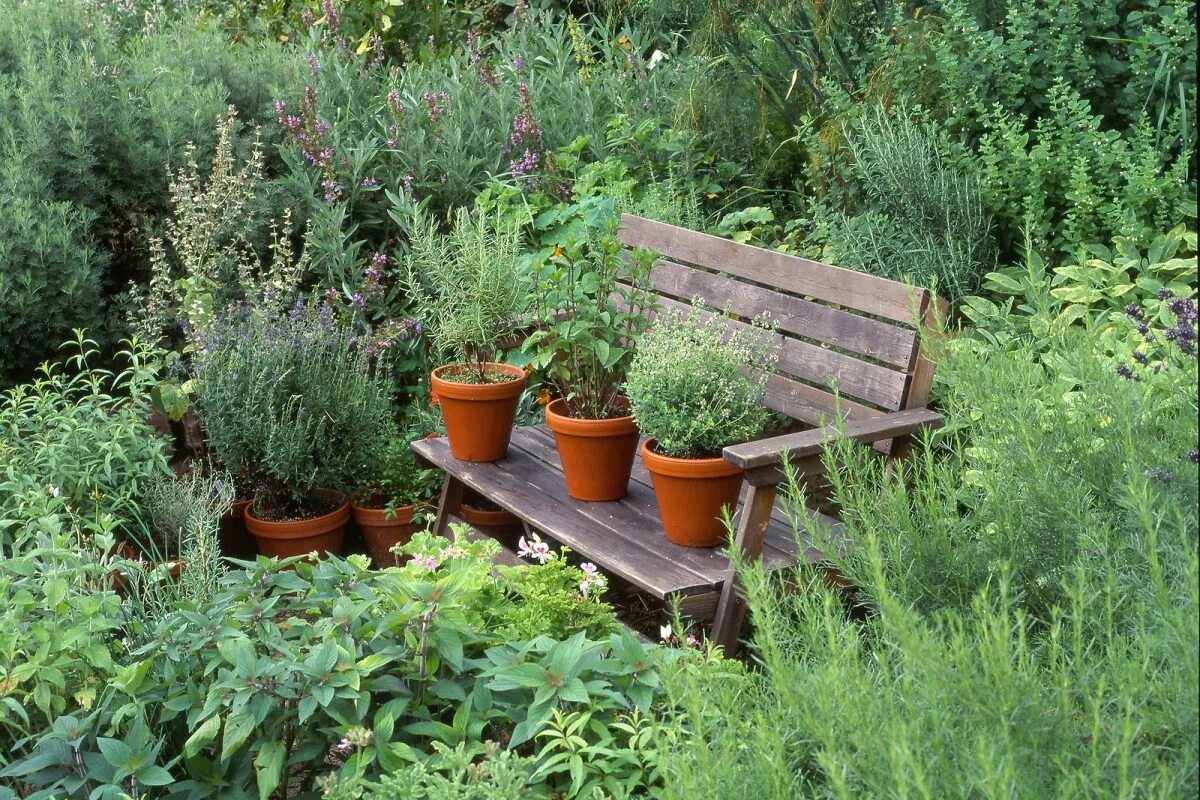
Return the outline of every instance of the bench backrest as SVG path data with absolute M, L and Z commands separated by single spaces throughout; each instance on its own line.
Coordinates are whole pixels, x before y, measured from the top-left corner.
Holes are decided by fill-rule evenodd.
M 839 408 L 843 418 L 860 419 L 927 404 L 934 364 L 922 355 L 919 328 L 934 329 L 936 319 L 944 319 L 946 303 L 931 292 L 886 279 L 630 215 L 623 215 L 620 239 L 628 248 L 645 247 L 660 254 L 649 276 L 663 308 L 686 308 L 697 295 L 710 307 L 728 309 L 730 328 L 745 328 L 754 317 L 766 313 L 778 327 L 773 347 L 778 360 L 775 373 L 768 381 L 764 403 L 775 410 L 813 426 L 830 422 Z

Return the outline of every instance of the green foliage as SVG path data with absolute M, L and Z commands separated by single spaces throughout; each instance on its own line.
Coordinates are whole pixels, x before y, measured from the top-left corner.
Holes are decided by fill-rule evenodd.
M 201 160 L 213 147 L 213 123 L 233 104 L 250 126 L 272 119 L 272 97 L 299 78 L 301 59 L 270 42 L 248 42 L 234 47 L 217 31 L 165 24 L 127 32 L 82 1 L 22 0 L 7 4 L 0 20 L 0 165 L 0 320 L 0 337 L 15 344 L 0 356 L 0 381 L 6 384 L 30 375 L 51 347 L 76 327 L 89 327 L 104 340 L 113 321 L 100 292 L 144 276 L 149 261 L 144 237 L 157 233 L 169 206 L 165 165 L 182 162 L 185 142 L 194 141 Z
M 768 410 L 762 404 L 763 391 L 774 362 L 769 331 L 758 325 L 729 333 L 724 316 L 706 311 L 697 301 L 687 314 L 673 308 L 660 315 L 642 338 L 627 372 L 626 391 L 642 435 L 655 438 L 658 451 L 670 457 L 692 458 L 711 457 L 725 447 L 760 436 L 768 423 Z
M 472 762 L 496 757 L 496 748 L 485 740 L 501 734 L 513 750 L 533 740 L 559 712 L 588 708 L 606 722 L 648 708 L 658 683 L 654 652 L 627 633 L 591 641 L 581 632 L 569 638 L 500 643 L 486 623 L 490 615 L 510 601 L 496 586 L 485 546 L 421 537 L 413 543 L 414 554 L 441 546 L 442 558 L 432 565 L 416 557 L 405 568 L 370 572 L 364 559 L 260 561 L 246 572 L 230 572 L 220 593 L 209 603 L 183 603 L 161 622 L 153 638 L 121 669 L 95 711 L 84 718 L 59 718 L 54 729 L 38 736 L 30 754 L 2 772 L 42 788 L 30 797 L 83 796 L 110 786 L 129 792 L 134 766 L 152 777 L 145 785 L 168 785 L 184 797 L 210 797 L 216 792 L 246 792 L 256 784 L 258 797 L 283 797 L 283 787 L 294 781 L 311 788 L 319 774 L 334 772 L 338 781 L 373 780 L 420 763 L 431 790 L 445 787 L 431 774 L 442 769 L 451 782 L 490 771 Z M 490 767 L 505 785 L 519 780 L 520 762 Z M 548 789 L 567 784 L 548 776 Z M 126 773 L 96 768 L 107 763 Z M 155 738 L 144 737 L 152 721 Z
M 373 450 L 364 473 L 360 478 L 361 487 L 358 491 L 356 504 L 374 507 L 379 503 L 391 509 L 428 502 L 436 498 L 442 481 L 442 474 L 439 470 L 420 468 L 411 449 L 409 434 L 396 430 L 385 436 L 384 442 Z
M 527 785 L 532 771 L 532 758 L 517 755 L 512 751 L 502 751 L 493 743 L 485 743 L 483 759 L 476 761 L 462 744 L 452 749 L 435 742 L 434 755 L 430 760 L 381 777 L 377 784 L 361 781 L 329 781 L 322 796 L 327 800 L 517 800 L 542 794 Z
M 610 201 L 595 200 L 549 210 L 534 220 L 544 247 L 532 257 L 532 285 L 529 303 L 538 328 L 527 337 L 522 349 L 535 352 L 529 366 L 540 372 L 566 402 L 568 414 L 585 419 L 608 419 L 629 413 L 621 393 L 627 367 L 634 354 L 630 343 L 636 342 L 648 323 L 647 312 L 654 310 L 654 293 L 648 279 L 655 254 L 640 248 L 627 260 L 616 235 L 619 222 Z
M 1130 382 L 1115 375 L 1114 362 L 1086 334 L 1067 332 L 1038 343 L 1013 336 L 1011 349 L 958 347 L 939 361 L 939 402 L 949 424 L 918 451 L 906 477 L 886 467 L 866 448 L 846 443 L 828 455 L 834 497 L 853 547 L 830 560 L 858 587 L 856 602 L 868 614 L 864 622 L 848 618 L 843 598 L 805 567 L 771 580 L 758 569 L 745 570 L 762 684 L 669 678 L 668 695 L 689 735 L 663 756 L 664 797 L 749 796 L 770 798 L 877 796 L 901 791 L 932 796 L 1076 797 L 1115 793 L 1164 798 L 1196 791 L 1199 751 L 1197 720 L 1200 643 L 1194 620 L 1200 610 L 1196 466 L 1184 454 L 1196 449 L 1196 361 L 1181 354 L 1157 375 Z M 796 523 L 819 542 L 825 532 L 799 512 Z M 790 495 L 801 500 L 804 492 L 792 481 Z
M 473 214 L 460 208 L 454 218 L 454 227 L 448 236 L 440 234 L 435 220 L 418 209 L 413 220 L 411 251 L 404 264 L 403 283 L 440 358 L 452 358 L 467 365 L 478 383 L 492 382 L 483 365 L 494 359 L 502 342 L 517 333 L 527 301 L 527 271 L 521 268 L 521 233 L 515 225 L 499 215 L 480 210 Z
M 918 119 L 904 105 L 885 111 L 879 107 L 848 133 L 853 175 L 867 202 L 855 217 L 843 213 L 831 232 L 826 257 L 833 263 L 931 288 L 955 301 L 974 290 L 982 273 L 994 263 L 989 214 L 984 208 L 978 179 L 952 163 L 937 126 Z
M 515 602 L 505 607 L 495 622 L 501 638 L 517 641 L 584 631 L 591 637 L 605 636 L 617 630 L 616 616 L 613 607 L 602 600 L 599 591 L 592 591 L 587 574 L 561 557 L 548 559 L 538 570 L 521 567 L 500 569 L 506 591 L 512 592 Z
M 256 508 L 262 513 L 302 515 L 322 506 L 316 491 L 354 492 L 369 454 L 387 435 L 391 409 L 391 389 L 386 377 L 372 373 L 365 341 L 360 342 L 349 326 L 335 321 L 332 308 L 325 303 L 300 300 L 285 313 L 242 305 L 235 306 L 194 337 L 194 362 L 198 412 L 215 453 L 225 468 L 248 479 L 258 492 Z
M 152 353 L 135 341 L 120 355 L 128 364 L 120 373 L 98 367 L 99 353 L 94 342 L 77 330 L 75 339 L 63 346 L 74 352 L 64 363 L 44 363 L 34 383 L 18 385 L 0 396 L 0 542 L 7 543 L 36 519 L 37 504 L 28 504 L 28 493 L 48 495 L 62 502 L 58 513 L 85 526 L 90 523 L 136 527 L 143 514 L 137 499 L 152 477 L 168 474 L 166 443 L 149 424 L 149 392 L 154 376 L 147 365 Z

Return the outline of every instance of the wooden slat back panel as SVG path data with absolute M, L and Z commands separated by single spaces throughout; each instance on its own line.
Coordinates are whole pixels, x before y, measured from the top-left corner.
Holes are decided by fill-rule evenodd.
M 771 351 L 777 359 L 776 370 L 782 377 L 796 379 L 811 384 L 829 398 L 830 410 L 834 403 L 830 389 L 836 388 L 841 396 L 848 400 L 857 400 L 889 410 L 901 408 L 908 377 L 902 372 L 869 362 L 801 340 L 776 333 L 770 335 Z M 674 309 L 684 311 L 691 309 L 689 304 L 660 295 L 659 300 L 660 310 Z M 725 325 L 731 331 L 751 331 L 753 326 L 740 320 L 725 318 Z M 701 312 L 701 317 L 707 320 L 714 312 Z M 712 297 L 704 298 L 713 303 Z
M 749 245 L 647 219 L 626 214 L 621 217 L 622 229 L 618 237 L 626 246 L 648 248 L 669 259 L 733 275 L 739 278 L 905 324 L 913 323 L 927 293 L 923 288 L 911 289 L 903 284 L 879 277 Z

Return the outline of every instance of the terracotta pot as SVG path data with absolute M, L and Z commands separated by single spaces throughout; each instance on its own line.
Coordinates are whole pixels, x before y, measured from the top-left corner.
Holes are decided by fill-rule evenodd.
M 546 406 L 546 424 L 553 432 L 563 468 L 568 494 L 573 498 L 585 501 L 611 501 L 626 496 L 633 460 L 638 447 L 639 433 L 632 415 L 611 419 L 581 419 L 568 416 L 565 399 L 558 399 Z
M 460 507 L 459 515 L 465 522 L 481 532 L 499 541 L 509 549 L 516 549 L 517 541 L 523 532 L 523 528 L 520 518 L 504 509 L 490 510 L 479 509 L 465 504 Z
M 666 536 L 673 543 L 690 547 L 715 547 L 726 539 L 726 529 L 722 519 L 722 508 L 728 506 L 731 514 L 737 504 L 744 471 L 721 458 L 684 459 L 668 457 L 654 452 L 654 439 L 648 439 L 641 447 L 642 460 L 651 477 Z
M 172 581 L 178 580 L 185 566 L 185 562 L 179 559 L 151 561 L 139 555 L 127 541 L 118 541 L 116 545 L 117 551 L 126 559 L 139 562 L 146 574 L 155 574 L 162 566 L 167 565 L 167 573 Z M 109 573 L 108 577 L 111 588 L 121 596 L 126 598 L 131 582 L 129 574 L 119 569 L 115 569 Z
M 247 506 L 244 512 L 246 527 L 253 536 L 262 555 L 281 558 L 307 554 L 314 551 L 320 553 L 325 552 L 341 555 L 346 525 L 350 518 L 350 504 L 341 493 L 327 492 L 326 496 L 333 496 L 342 501 L 335 510 L 315 518 L 297 521 L 279 522 L 260 520 L 254 516 L 252 504 Z
M 236 500 L 229 511 L 220 520 L 220 546 L 222 554 L 227 557 L 248 560 L 253 559 L 257 553 L 254 538 L 247 532 L 244 513 L 251 500 Z
M 398 544 L 406 544 L 420 526 L 413 519 L 417 506 L 413 505 L 397 508 L 395 515 L 389 518 L 386 509 L 361 507 L 351 504 L 351 513 L 361 532 L 370 552 L 374 566 L 380 569 L 397 565 L 397 556 L 390 551 Z
M 443 379 L 440 375 L 462 368 L 462 365 L 445 365 L 433 371 L 431 381 L 433 391 L 441 408 L 452 455 L 460 461 L 477 462 L 497 461 L 505 457 L 514 421 L 517 404 L 526 384 L 525 371 L 512 365 L 489 363 L 488 368 L 514 376 L 513 380 L 489 384 L 468 384 Z

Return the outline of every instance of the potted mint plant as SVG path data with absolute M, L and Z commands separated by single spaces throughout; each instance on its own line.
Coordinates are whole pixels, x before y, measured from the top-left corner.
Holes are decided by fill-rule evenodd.
M 286 313 L 242 305 L 232 307 L 195 336 L 193 357 L 198 412 L 209 441 L 224 466 L 250 478 L 256 496 L 245 512 L 246 524 L 263 555 L 285 557 L 316 551 L 340 552 L 350 514 L 347 493 L 356 487 L 370 453 L 388 433 L 391 416 L 391 382 L 372 372 L 365 342 L 348 327 L 338 323 L 330 305 L 300 300 Z
M 534 354 L 530 364 L 559 395 L 545 407 L 547 426 L 553 431 L 569 496 L 586 501 L 611 501 L 625 496 L 640 434 L 622 390 L 633 344 L 649 322 L 646 314 L 653 306 L 656 298 L 647 281 L 655 255 L 647 250 L 635 250 L 627 260 L 622 255 L 622 245 L 616 236 L 618 221 L 610 199 L 594 199 L 550 211 L 537 220 L 538 227 L 553 226 L 543 238 L 549 245 L 533 258 L 531 304 L 538 327 L 526 340 L 523 349 Z
M 722 448 L 760 437 L 769 421 L 769 411 L 761 403 L 767 378 L 774 366 L 766 329 L 730 332 L 725 319 L 695 303 L 688 314 L 673 310 L 657 318 L 641 339 L 627 373 L 626 388 L 635 419 L 647 438 L 641 449 L 642 460 L 651 476 L 665 532 L 670 542 L 693 547 L 712 547 L 724 539 L 723 509 L 732 512 L 737 502 L 743 476 L 742 470 L 722 459 Z
M 436 470 L 420 468 L 410 447 L 411 434 L 406 435 L 397 430 L 390 435 L 387 442 L 369 461 L 367 473 L 370 477 L 354 496 L 351 505 L 352 517 L 362 533 L 375 566 L 379 568 L 397 565 L 393 549 L 398 545 L 407 544 L 413 533 L 421 527 L 423 508 L 428 509 L 440 486 L 441 474 Z
M 418 209 L 413 218 L 410 253 L 403 265 L 401 281 L 424 323 L 437 358 L 446 360 L 431 373 L 433 400 L 441 409 L 452 454 L 459 460 L 478 462 L 496 461 L 506 455 L 517 406 L 526 384 L 524 369 L 496 360 L 502 344 L 516 336 L 527 299 L 527 280 L 522 269 L 520 230 L 513 221 L 481 210 L 473 214 L 459 208 L 450 235 L 442 236 L 434 219 Z

